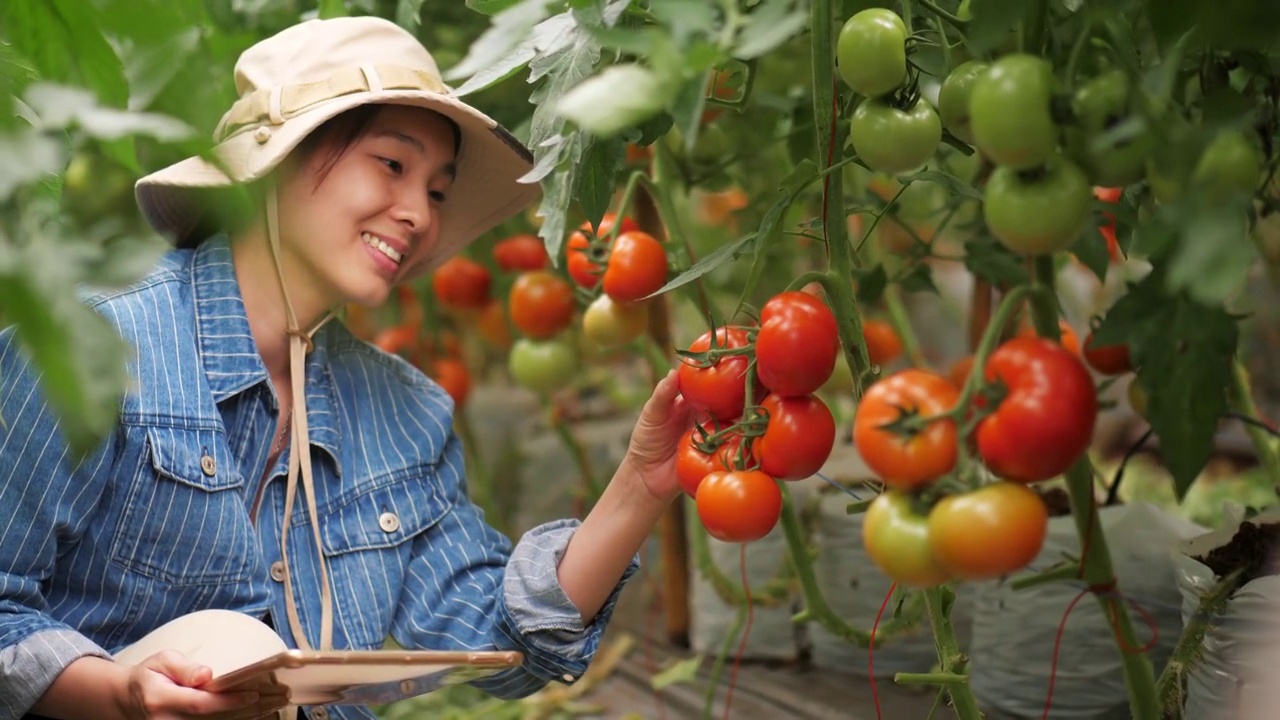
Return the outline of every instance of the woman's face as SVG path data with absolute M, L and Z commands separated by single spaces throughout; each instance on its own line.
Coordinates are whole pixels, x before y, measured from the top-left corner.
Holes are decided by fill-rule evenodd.
M 281 245 L 287 282 L 327 308 L 351 302 L 373 307 L 385 301 L 394 285 L 414 276 L 427 264 L 437 243 L 439 210 L 446 201 L 455 175 L 455 127 L 443 117 L 425 109 L 403 106 L 385 106 L 375 114 L 361 136 L 345 150 L 325 173 L 325 167 L 332 159 L 332 140 L 325 140 L 294 167 L 284 170 L 280 192 Z

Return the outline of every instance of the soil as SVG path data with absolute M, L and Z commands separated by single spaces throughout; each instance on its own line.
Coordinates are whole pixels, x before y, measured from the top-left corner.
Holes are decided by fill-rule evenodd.
M 1280 558 L 1276 555 L 1280 547 L 1280 523 L 1260 525 L 1244 521 L 1230 543 L 1213 550 L 1205 556 L 1194 558 L 1207 565 L 1219 578 L 1238 568 L 1245 568 L 1240 582 L 1241 586 L 1256 578 L 1280 574 Z

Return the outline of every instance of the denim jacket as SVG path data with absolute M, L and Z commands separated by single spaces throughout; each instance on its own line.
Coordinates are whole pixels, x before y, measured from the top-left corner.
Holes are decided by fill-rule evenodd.
M 109 656 L 176 616 L 217 607 L 270 618 L 287 644 L 297 647 L 287 624 L 278 565 L 288 448 L 262 483 L 276 421 L 276 399 L 252 338 L 226 237 L 214 237 L 192 250 L 170 251 L 146 277 L 127 289 L 89 296 L 87 301 L 123 336 L 135 354 L 129 366 L 134 385 L 123 401 L 119 426 L 97 451 L 73 466 L 26 357 L 9 329 L 0 338 L 0 540 L 0 720 L 22 717 L 67 664 L 83 656 Z M 578 521 L 556 521 L 528 531 L 516 546 L 484 522 L 483 513 L 467 497 L 461 446 L 451 427 L 452 403 L 445 391 L 408 364 L 359 340 L 332 321 L 316 334 L 306 373 L 307 406 L 317 504 L 334 597 L 334 647 L 378 649 L 389 636 L 405 648 L 521 650 L 525 664 L 475 683 L 498 697 L 523 697 L 553 680 L 570 683 L 580 677 L 594 654 L 622 586 L 639 565 L 636 558 L 590 627 L 559 586 L 556 568 Z M 305 503 L 295 503 L 289 536 L 291 577 L 303 627 L 313 645 L 319 644 L 319 566 Z M 372 718 L 365 707 L 331 707 L 330 718 Z M 261 489 L 261 504 L 255 524 L 249 510 Z

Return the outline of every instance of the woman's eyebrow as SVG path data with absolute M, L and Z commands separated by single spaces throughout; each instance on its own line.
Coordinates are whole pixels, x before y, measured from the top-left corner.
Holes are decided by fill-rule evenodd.
M 389 137 L 410 146 L 421 154 L 426 155 L 427 153 L 425 146 L 416 138 L 405 133 L 396 130 L 387 129 L 379 131 L 376 135 L 378 137 Z M 452 179 L 456 179 L 457 171 L 457 167 L 455 162 L 449 162 L 441 170 Z

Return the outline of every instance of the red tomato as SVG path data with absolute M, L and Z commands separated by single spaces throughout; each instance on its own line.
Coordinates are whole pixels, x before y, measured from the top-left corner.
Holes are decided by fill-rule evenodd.
M 589 252 L 590 244 L 589 235 L 592 231 L 590 223 L 585 221 L 569 238 L 566 244 L 566 268 L 571 278 L 581 287 L 594 288 L 603 272 L 603 265 L 593 260 Z M 613 227 L 616 216 L 610 212 L 603 216 L 598 228 L 593 232 L 597 238 L 607 235 Z M 639 230 L 638 225 L 630 217 L 624 217 L 619 228 L 619 234 Z
M 455 409 L 462 409 L 471 389 L 471 381 L 470 374 L 465 364 L 457 359 L 446 358 L 433 361 L 431 377 L 454 399 Z
M 668 266 L 666 252 L 662 244 L 650 235 L 639 231 L 621 233 L 614 242 L 603 278 L 603 291 L 614 300 L 623 303 L 639 301 L 662 287 L 666 281 Z
M 420 330 L 419 326 L 404 323 L 381 330 L 374 338 L 373 344 L 385 352 L 393 354 L 402 353 L 410 353 L 417 344 Z
M 718 449 L 714 455 L 703 453 L 692 442 L 698 436 L 696 428 L 691 428 L 679 441 L 676 460 L 676 476 L 683 490 L 691 497 L 696 497 L 697 489 L 704 478 L 711 472 L 733 470 L 732 465 L 742 439 L 740 435 L 730 435 Z
M 759 460 L 762 472 L 779 479 L 798 480 L 810 477 L 819 471 L 829 457 L 834 445 L 836 428 L 833 416 L 826 404 L 813 395 L 785 398 L 771 394 L 760 404 L 768 413 L 768 423 L 764 434 L 753 443 L 753 451 Z
M 928 519 L 928 535 L 934 558 L 956 579 L 973 581 L 997 578 L 1025 567 L 1039 554 L 1046 536 L 1048 521 L 1047 508 L 1037 493 L 1025 486 L 1007 482 L 999 482 L 965 494 L 947 496 L 930 511 Z
M 855 445 L 864 462 L 891 488 L 910 489 L 925 486 L 954 468 L 958 451 L 956 424 L 949 418 L 932 421 L 921 431 L 911 436 L 897 434 L 882 427 L 911 414 L 930 417 L 951 411 L 960 397 L 957 389 L 948 379 L 924 370 L 910 369 L 893 374 L 871 386 L 863 397 L 856 412 L 853 431 Z
M 549 262 L 544 243 L 540 238 L 532 234 L 519 234 L 507 238 L 496 243 L 493 249 L 494 260 L 500 269 L 508 271 L 526 271 L 545 269 Z
M 712 472 L 705 477 L 697 489 L 696 506 L 699 518 L 710 535 L 723 542 L 740 543 L 757 540 L 768 534 L 778 522 L 782 507 L 782 495 L 775 480 L 764 472 L 743 470 L 728 472 Z
M 454 309 L 478 309 L 483 307 L 490 298 L 491 275 L 488 269 L 479 263 L 464 256 L 454 256 L 445 262 L 435 270 L 432 281 L 434 291 L 439 302 L 443 307 Z
M 900 357 L 903 351 L 903 344 L 890 323 L 878 320 L 863 320 L 863 334 L 867 349 L 870 362 L 874 365 L 888 365 Z
M 1084 348 L 1084 356 L 1089 365 L 1102 374 L 1111 375 L 1119 375 L 1133 370 L 1129 347 L 1125 345 L 1095 346 L 1094 337 L 1091 332 L 1087 337 Z
M 984 374 L 988 382 L 999 381 L 1007 388 L 1007 393 L 992 414 L 980 420 L 976 433 L 978 452 L 986 465 L 999 477 L 1022 482 L 1032 482 L 1052 478 L 1066 471 L 1088 447 L 1091 441 L 1097 413 L 1096 391 L 1090 374 L 1078 358 L 1058 344 L 1041 338 L 1014 338 L 997 348 L 988 359 Z
M 517 278 L 511 289 L 508 308 L 511 320 L 515 327 L 527 336 L 536 339 L 547 339 L 559 333 L 571 325 L 576 306 L 571 285 L 550 271 L 531 271 L 522 274 Z
M 801 291 L 786 291 L 771 298 L 762 308 L 760 329 L 756 338 L 757 373 L 762 384 L 775 394 L 783 396 L 801 396 L 813 393 L 830 377 L 840 350 L 840 343 L 835 316 L 827 305 L 818 297 Z
M 1123 259 L 1116 236 L 1116 223 L 1114 215 L 1110 213 L 1103 214 L 1108 220 L 1107 224 L 1099 227 L 1100 232 L 1107 242 L 1109 256 L 1112 261 L 1118 261 Z M 1094 187 L 1094 194 L 1097 199 L 1110 203 L 1118 203 L 1124 188 L 1112 188 Z
M 936 559 L 930 545 L 928 518 L 914 507 L 914 498 L 908 493 L 896 490 L 887 490 L 872 501 L 863 518 L 863 542 L 868 555 L 880 570 L 896 582 L 911 587 L 922 588 L 933 587 L 950 579 L 947 572 Z
M 677 376 L 680 393 L 695 411 L 705 413 L 726 422 L 736 421 L 741 415 L 744 409 L 746 395 L 746 381 L 749 359 L 748 355 L 734 355 L 720 358 L 715 365 L 700 368 L 693 360 L 682 357 Z M 744 348 L 748 346 L 747 332 L 741 329 L 721 327 L 715 332 L 715 347 L 723 349 Z M 704 352 L 711 348 L 712 336 L 709 330 L 693 342 L 688 349 L 692 352 Z

